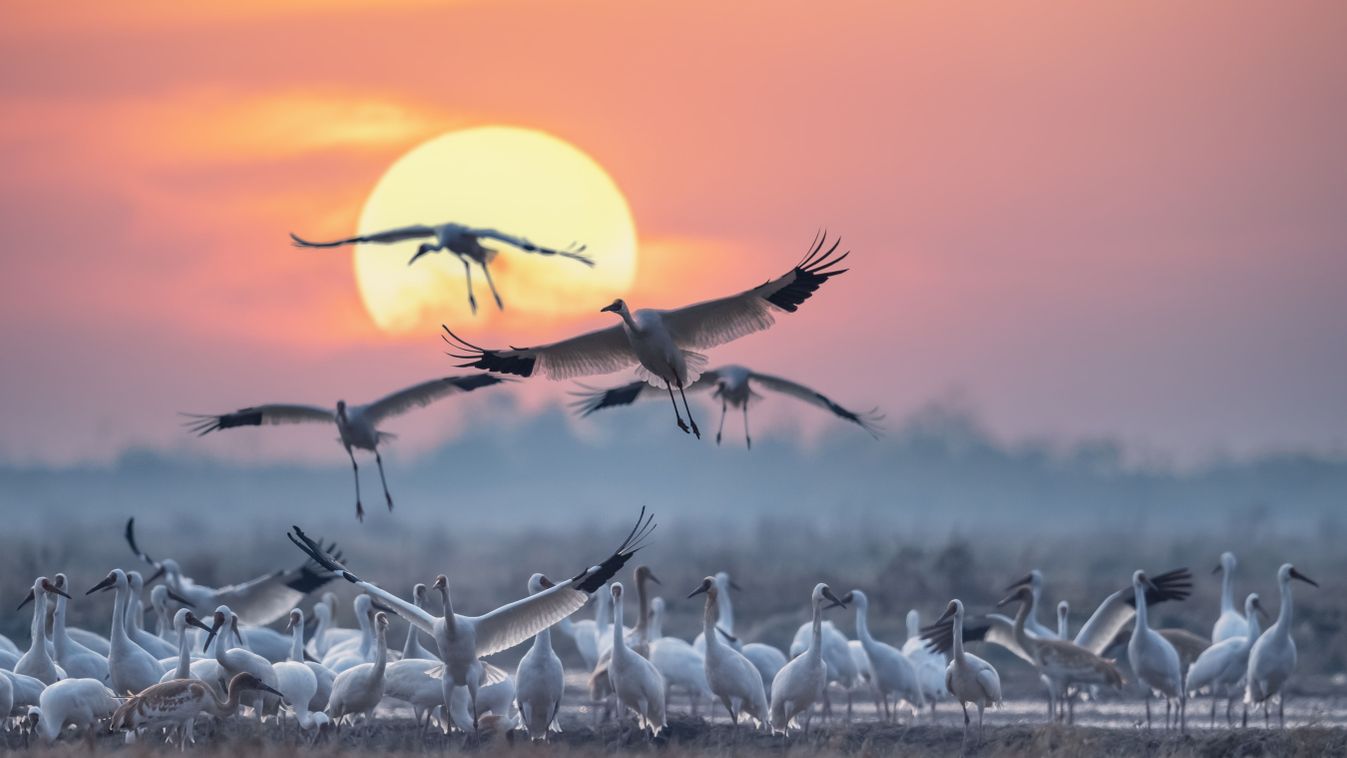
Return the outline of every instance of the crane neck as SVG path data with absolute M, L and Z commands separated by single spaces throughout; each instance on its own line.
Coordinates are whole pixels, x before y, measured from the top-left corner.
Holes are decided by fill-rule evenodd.
M 1246 636 L 1249 644 L 1256 640 L 1261 634 L 1261 626 L 1257 610 L 1251 607 L 1246 610 L 1247 628 L 1248 632 Z
M 719 646 L 721 642 L 718 637 L 719 633 L 716 628 L 719 614 L 719 599 L 708 596 L 705 602 L 703 624 L 703 635 L 706 647 L 708 651 L 714 646 Z
M 613 622 L 612 626 L 613 648 L 615 650 L 621 647 L 625 647 L 623 616 L 623 608 L 620 602 L 613 603 Z
M 386 627 L 379 627 L 376 623 L 376 647 L 373 670 L 373 681 L 377 682 L 382 681 L 386 667 L 388 654 Z
M 628 307 L 625 304 L 617 311 L 628 329 L 635 333 L 642 333 L 642 330 L 635 321 Z
M 865 647 L 873 644 L 874 640 L 868 629 L 868 609 L 867 604 L 859 602 L 855 604 L 856 610 L 856 632 L 857 638 Z
M 1037 661 L 1038 646 L 1026 631 L 1026 624 L 1030 611 L 1030 604 L 1022 601 L 1017 610 L 1013 622 L 1013 634 L 1017 643 Z M 961 635 L 956 635 L 956 640 L 962 645 Z M 962 624 L 962 614 L 960 618 Z
M 304 663 L 304 625 L 302 620 L 300 623 L 292 625 L 291 634 L 290 660 L 297 662 Z
M 1221 614 L 1225 614 L 1234 610 L 1234 600 L 1233 573 L 1223 565 L 1222 568 L 1222 584 L 1220 600 L 1220 608 Z
M 1148 623 L 1148 611 L 1145 593 L 1145 587 L 1138 583 L 1134 583 L 1135 607 L 1135 630 L 1139 631 L 1143 631 L 1149 628 Z
M 186 679 L 190 678 L 190 666 L 191 662 L 190 647 L 191 645 L 185 624 L 178 630 L 178 663 L 175 671 L 174 678 L 179 679 Z
M 916 610 L 914 609 L 909 611 L 906 617 L 906 632 L 907 640 L 911 640 L 920 636 L 920 618 Z
M 717 599 L 718 617 L 717 622 L 720 627 L 730 634 L 734 634 L 734 614 L 730 592 L 731 588 L 727 586 L 722 588 L 718 588 Z
M 597 630 L 601 633 L 606 633 L 612 623 L 612 605 L 611 596 L 605 586 L 599 590 L 596 596 L 595 621 Z
M 127 601 L 125 588 L 119 584 L 115 587 L 114 606 L 110 635 L 112 641 L 118 641 L 129 642 L 125 624 L 126 605 Z
M 1290 577 L 1280 583 L 1280 608 L 1277 620 L 1274 625 L 1276 632 L 1280 637 L 1289 638 L 1290 630 L 1293 620 L 1293 598 Z
M 953 624 L 952 653 L 952 659 L 958 661 L 963 661 L 965 654 L 963 640 L 963 629 L 964 621 L 962 609 L 955 612 Z M 1023 629 L 1023 624 L 1017 621 L 1016 628 L 1016 635 L 1019 636 Z
M 66 599 L 58 595 L 55 600 L 55 612 L 53 617 L 52 636 L 53 646 L 58 660 L 65 658 L 70 643 L 66 628 Z
M 814 601 L 813 606 L 811 637 L 811 642 L 809 650 L 805 653 L 813 659 L 821 659 L 822 637 L 822 598 L 820 597 Z
M 650 600 L 647 586 L 648 577 L 642 576 L 638 582 L 638 618 L 634 627 L 638 644 L 648 644 L 649 637 Z
M 37 586 L 34 591 L 34 603 L 33 616 L 31 624 L 30 654 L 43 658 L 47 657 L 45 628 L 47 603 L 46 592 L 44 588 Z

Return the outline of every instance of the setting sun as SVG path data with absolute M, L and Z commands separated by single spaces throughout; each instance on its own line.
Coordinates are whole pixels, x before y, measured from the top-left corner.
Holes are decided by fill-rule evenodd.
M 635 227 L 626 200 L 612 179 L 594 160 L 568 143 L 539 131 L 512 127 L 492 126 L 451 132 L 421 144 L 394 162 L 379 180 L 365 204 L 359 220 L 360 235 L 412 224 L 437 224 L 451 221 L 477 227 L 488 227 L 527 238 L 540 245 L 563 247 L 575 241 L 585 244 L 596 265 L 591 268 L 566 259 L 534 255 L 487 240 L 503 253 L 491 263 L 491 273 L 510 313 L 561 315 L 590 312 L 631 287 L 636 271 Z M 373 321 L 386 332 L 399 333 L 436 328 L 441 321 L 482 323 L 499 317 L 479 267 L 473 265 L 472 278 L 480 306 L 475 318 L 468 306 L 463 262 L 444 251 L 408 265 L 420 242 L 414 240 L 388 245 L 361 245 L 353 256 L 360 295 Z

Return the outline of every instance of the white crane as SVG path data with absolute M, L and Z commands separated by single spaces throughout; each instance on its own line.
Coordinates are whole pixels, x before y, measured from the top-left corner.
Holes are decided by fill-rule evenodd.
M 112 716 L 121 703 L 103 683 L 93 679 L 81 678 L 63 679 L 46 687 L 39 697 L 37 730 L 48 744 L 54 742 L 69 725 L 92 736 L 100 720 Z
M 69 596 L 46 577 L 37 577 L 25 598 L 17 608 L 21 609 L 31 601 L 34 605 L 32 622 L 30 647 L 17 662 L 13 672 L 36 678 L 48 686 L 67 675 L 51 656 L 46 635 L 46 626 L 48 594 L 58 594 L 68 598 Z
M 1000 601 L 998 607 L 1018 602 L 1019 606 L 1008 632 L 999 628 L 995 641 L 1015 651 L 1036 668 L 1047 689 L 1050 722 L 1058 717 L 1058 700 L 1066 696 L 1071 685 L 1094 684 L 1118 688 L 1122 686 L 1122 678 L 1116 666 L 1110 661 L 1074 642 L 1053 637 L 1041 638 L 1029 632 L 1027 626 L 1028 614 L 1033 602 L 1031 588 L 1021 583 L 1009 596 Z M 943 653 L 952 639 L 952 630 L 946 630 L 951 636 L 937 641 L 937 645 Z M 1067 722 L 1073 721 L 1073 712 L 1068 698 Z M 969 636 L 966 623 L 962 640 L 967 641 Z M 934 627 L 929 627 L 925 637 L 932 638 Z M 1009 636 L 1009 642 L 1002 642 L 1002 636 Z M 988 640 L 994 640 L 993 635 L 987 635 Z
M 52 626 L 52 641 L 57 661 L 69 677 L 78 678 L 91 678 L 104 682 L 108 681 L 109 673 L 107 658 L 71 639 L 66 626 L 66 617 L 68 596 L 63 593 L 58 593 L 55 599 L 56 609 Z M 64 589 L 66 579 L 63 574 L 57 574 L 55 583 L 57 587 Z
M 454 612 L 445 575 L 438 576 L 433 587 L 441 592 L 444 603 L 444 616 L 436 617 L 374 584 L 362 580 L 329 555 L 299 528 L 295 526 L 289 536 L 293 543 L 320 564 L 388 604 L 395 612 L 435 638 L 439 656 L 445 663 L 442 674 L 446 691 L 456 685 L 467 686 L 472 710 L 476 711 L 477 692 L 482 681 L 483 667 L 480 658 L 513 647 L 582 607 L 590 594 L 602 587 L 631 557 L 654 528 L 653 515 L 647 517 L 644 507 L 636 524 L 615 552 L 600 564 L 592 566 L 544 591 L 503 606 L 481 616 L 463 616 Z
M 908 659 L 896 648 L 874 638 L 868 627 L 868 596 L 860 589 L 849 592 L 841 598 L 844 602 L 853 604 L 856 611 L 856 634 L 869 665 L 872 685 L 882 705 L 881 713 L 886 718 L 890 717 L 890 695 L 893 700 L 892 718 L 896 721 L 898 701 L 905 700 L 910 705 L 914 718 L 925 705 L 925 699 L 915 671 Z
M 1154 588 L 1144 571 L 1136 570 L 1132 579 L 1136 600 L 1135 625 L 1127 648 L 1129 661 L 1138 682 L 1146 688 L 1146 705 L 1147 727 L 1151 725 L 1150 701 L 1156 690 L 1164 696 L 1166 703 L 1166 728 L 1170 728 L 1170 715 L 1173 699 L 1178 699 L 1178 717 L 1181 732 L 1186 730 L 1186 697 L 1178 653 L 1170 642 L 1149 627 L 1146 591 Z
M 144 577 L 137 571 L 131 570 L 127 572 L 130 591 L 128 596 L 127 613 L 124 619 L 128 636 L 138 645 L 157 658 L 162 659 L 176 655 L 176 646 L 143 629 L 143 608 L 141 600 L 144 588 Z
M 735 583 L 727 572 L 721 571 L 713 575 L 717 584 L 719 629 L 730 645 L 743 654 L 758 670 L 763 680 L 764 689 L 769 690 L 772 682 L 776 675 L 788 660 L 786 654 L 776 647 L 760 642 L 743 643 L 735 635 L 734 614 L 730 591 L 742 591 L 741 587 Z M 705 649 L 704 635 L 699 632 L 693 643 L 693 648 L 704 655 Z
M 376 428 L 381 422 L 419 407 L 424 407 L 444 397 L 499 384 L 506 380 L 488 373 L 435 379 L 405 388 L 365 405 L 348 406 L 345 400 L 338 400 L 335 409 L 300 404 L 268 404 L 243 408 L 230 413 L 217 415 L 188 414 L 188 427 L 200 437 L 215 431 L 246 426 L 309 423 L 335 424 L 342 444 L 351 460 L 355 480 L 357 520 L 363 521 L 364 510 L 361 502 L 358 467 L 354 454 L 356 448 L 374 453 L 388 510 L 392 510 L 393 502 L 387 487 L 379 445 L 393 436 Z
M 861 671 L 852 655 L 847 637 L 839 631 L 831 621 L 824 621 L 822 625 L 822 637 L 823 641 L 822 654 L 827 670 L 827 679 L 829 683 L 837 682 L 847 693 L 847 719 L 852 716 L 854 694 L 853 689 L 862 682 Z M 806 651 L 810 644 L 812 629 L 810 622 L 806 622 L 798 628 L 790 649 L 791 656 L 795 657 Z M 831 714 L 831 704 L 826 687 L 823 698 L 824 714 L 825 718 Z
M 533 644 L 520 661 L 515 674 L 516 686 L 516 700 L 523 724 L 531 741 L 544 740 L 550 730 L 561 731 L 557 718 L 564 689 L 564 672 L 561 661 L 553 649 L 550 628 L 544 628 L 535 635 Z M 535 573 L 529 578 L 528 587 L 531 596 L 555 585 L 541 573 Z
M 441 678 L 434 674 L 443 664 L 437 660 L 419 659 L 403 659 L 387 663 L 384 676 L 384 696 L 407 703 L 412 707 L 417 725 L 428 729 L 434 712 L 443 706 L 445 701 Z
M 614 622 L 612 633 L 611 661 L 608 672 L 619 709 L 630 709 L 636 716 L 639 729 L 649 732 L 652 737 L 656 736 L 667 727 L 666 708 L 666 685 L 663 677 L 652 662 L 641 656 L 627 646 L 623 628 L 622 584 L 614 581 L 609 589 L 613 599 Z
M 407 633 L 401 655 L 401 660 L 422 659 L 439 661 L 433 654 L 424 649 L 420 641 L 421 633 L 412 624 L 408 623 Z M 419 582 L 414 584 L 412 595 L 413 603 L 419 608 L 424 608 L 427 595 L 427 588 L 425 584 Z
M 5 713 L 0 713 L 0 720 L 7 715 L 22 715 L 16 712 L 29 707 L 38 706 L 41 693 L 45 690 L 46 685 L 33 677 L 15 673 L 11 671 L 0 669 L 0 677 L 6 678 L 10 685 L 13 700 L 11 712 Z
M 688 407 L 684 390 L 698 379 L 707 358 L 698 352 L 771 327 L 777 312 L 795 312 L 825 281 L 846 271 L 833 269 L 847 254 L 832 256 L 841 240 L 825 251 L 822 235 L 801 262 L 785 274 L 739 294 L 671 310 L 640 309 L 633 312 L 622 298 L 599 310 L 619 315 L 620 324 L 539 347 L 499 349 L 480 348 L 466 341 L 445 327 L 444 339 L 451 347 L 449 355 L 466 362 L 458 365 L 525 377 L 538 373 L 555 380 L 610 373 L 636 365 L 638 377 L 668 392 L 680 430 L 701 436 Z M 679 390 L 692 429 L 683 420 L 672 391 Z
M 114 692 L 123 693 L 137 693 L 160 681 L 165 671 L 159 660 L 131 640 L 126 632 L 125 617 L 130 587 L 127 575 L 120 569 L 113 569 L 103 580 L 87 591 L 86 595 L 101 591 L 115 590 L 114 609 L 112 617 L 110 636 L 110 649 L 108 660 L 110 677 L 109 682 Z
M 129 518 L 124 531 L 124 537 L 134 555 L 157 570 L 149 581 L 162 577 L 179 603 L 198 609 L 227 605 L 237 614 L 244 625 L 262 626 L 280 619 L 306 595 L 330 582 L 335 576 L 310 561 L 292 569 L 272 571 L 241 583 L 217 588 L 200 584 L 184 574 L 178 562 L 172 559 L 156 560 L 139 548 L 135 534 L 135 518 Z M 341 557 L 334 543 L 325 549 Z M 93 649 L 98 649 L 83 640 L 79 640 Z
M 232 633 L 241 644 L 243 640 L 238 631 L 237 617 L 228 606 L 222 605 L 215 610 L 212 626 L 206 641 L 206 648 L 219 636 L 220 640 L 214 647 L 214 657 L 225 679 L 231 679 L 241 673 L 249 673 L 273 689 L 277 686 L 275 672 L 268 660 L 241 646 L 230 648 L 224 640 L 225 634 Z M 274 712 L 277 705 L 273 699 L 260 694 L 252 706 L 259 720 L 267 713 Z
M 877 410 L 856 412 L 841 406 L 823 394 L 804 385 L 787 379 L 754 371 L 744 366 L 728 365 L 704 371 L 685 390 L 691 392 L 702 390 L 712 390 L 712 396 L 722 401 L 722 413 L 715 441 L 720 445 L 726 415 L 730 407 L 742 410 L 745 442 L 747 447 L 751 448 L 748 418 L 749 401 L 762 397 L 754 390 L 761 389 L 781 393 L 829 411 L 839 418 L 858 425 L 873 437 L 878 438 L 883 417 Z M 571 405 L 583 417 L 605 408 L 629 405 L 638 399 L 657 396 L 659 388 L 645 381 L 638 381 L 605 390 L 588 388 L 576 394 L 579 399 Z
M 666 688 L 666 707 L 671 697 L 673 688 L 677 687 L 688 695 L 691 707 L 691 714 L 695 717 L 703 699 L 713 696 L 705 673 L 705 657 L 685 640 L 662 635 L 652 639 L 649 646 L 649 659 L 660 673 Z M 665 605 L 662 598 L 656 598 L 651 615 L 659 617 L 661 627 Z
M 699 594 L 706 594 L 703 622 L 704 668 L 709 689 L 724 705 L 733 723 L 737 725 L 742 714 L 747 714 L 760 729 L 767 725 L 770 713 L 765 688 L 759 671 L 750 660 L 725 641 L 717 630 L 720 614 L 720 600 L 721 589 L 718 576 L 705 578 L 700 586 L 687 596 L 691 598 Z
M 290 233 L 291 240 L 296 247 L 327 248 L 366 243 L 386 244 L 432 237 L 434 241 L 421 243 L 407 265 L 412 264 L 423 255 L 444 250 L 456 255 L 464 265 L 469 304 L 475 314 L 477 306 L 472 286 L 470 262 L 476 262 L 481 268 L 498 307 L 503 310 L 503 304 L 492 279 L 489 265 L 501 251 L 483 245 L 481 240 L 492 240 L 504 243 L 524 251 L 541 255 L 566 257 L 591 267 L 595 264 L 591 258 L 582 254 L 587 246 L 574 243 L 564 249 L 555 249 L 536 245 L 527 239 L 488 228 L 476 228 L 454 223 L 435 225 L 414 225 L 325 242 L 308 241 Z
M 1318 583 L 1298 571 L 1290 562 L 1280 566 L 1277 576 L 1280 592 L 1280 609 L 1276 622 L 1257 638 L 1250 652 L 1246 677 L 1245 706 L 1247 723 L 1247 706 L 1263 704 L 1266 722 L 1269 718 L 1269 701 L 1275 694 L 1278 698 L 1280 725 L 1284 728 L 1285 685 L 1294 671 L 1297 661 L 1297 651 L 1295 642 L 1291 635 L 1293 616 L 1292 580 L 1299 580 L 1317 588 Z
M 1249 655 L 1254 641 L 1261 632 L 1258 616 L 1264 613 L 1259 596 L 1251 592 L 1245 600 L 1245 614 L 1248 636 L 1227 638 L 1212 645 L 1202 652 L 1188 670 L 1185 679 L 1185 689 L 1190 698 L 1195 697 L 1200 689 L 1209 688 L 1212 702 L 1211 717 L 1211 727 L 1215 726 L 1217 701 L 1223 696 L 1227 699 L 1227 722 L 1232 724 L 1231 709 L 1239 684 L 1246 674 Z
M 811 594 L 812 621 L 809 645 L 805 651 L 788 662 L 776 675 L 770 689 L 769 722 L 773 733 L 786 734 L 791 727 L 799 728 L 798 718 L 823 698 L 828 676 L 823 656 L 823 600 L 831 601 L 828 608 L 844 606 L 826 583 L 817 583 Z M 804 727 L 807 732 L 807 718 Z
M 1220 602 L 1220 613 L 1212 628 L 1211 641 L 1214 645 L 1230 638 L 1249 637 L 1248 622 L 1234 605 L 1234 574 L 1237 564 L 1234 554 L 1228 551 L 1220 555 L 1220 561 L 1211 573 L 1221 573 L 1222 579 Z
M 187 631 L 187 626 L 194 626 L 209 633 L 210 627 L 201 622 L 189 609 L 181 608 L 174 614 L 173 625 L 177 632 L 178 646 L 178 652 L 176 666 L 173 670 L 168 671 L 160 678 L 160 683 L 177 679 L 185 679 L 192 678 L 191 667 L 192 662 L 191 647 L 191 638 Z
M 1068 601 L 1062 599 L 1057 606 L 1057 636 L 1061 639 L 1070 639 L 1069 628 L 1069 613 L 1070 607 Z
M 329 647 L 327 654 L 323 657 L 321 663 L 336 674 L 362 663 L 371 662 L 374 654 L 375 640 L 373 625 L 373 605 L 371 597 L 362 593 L 353 600 L 356 618 L 359 624 L 360 637 Z
M 334 680 L 327 710 L 328 717 L 339 725 L 344 717 L 363 716 L 368 727 L 374 711 L 383 697 L 385 671 L 387 664 L 387 629 L 390 621 L 385 613 L 380 612 L 375 615 L 376 652 L 373 662 L 364 663 L 341 672 Z
M 282 693 L 248 673 L 238 673 L 227 684 L 228 697 L 220 700 L 215 691 L 203 682 L 192 679 L 178 679 L 156 684 L 122 702 L 112 713 L 111 729 L 133 731 L 147 729 L 168 728 L 177 732 L 180 749 L 184 749 L 188 741 L 195 741 L 192 734 L 195 720 L 203 715 L 221 718 L 235 713 L 244 692 L 268 693 L 279 697 Z
M 319 730 L 330 721 L 325 712 L 313 710 L 313 703 L 317 698 L 319 683 L 314 671 L 302 661 L 287 660 L 272 664 L 277 683 L 276 687 L 292 710 L 301 731 Z
M 955 599 L 950 601 L 946 609 L 930 628 L 935 629 L 947 621 L 951 623 L 952 639 L 951 660 L 946 669 L 945 687 L 963 707 L 965 725 L 964 736 L 965 740 L 971 723 L 966 704 L 971 703 L 977 706 L 979 718 L 979 736 L 982 732 L 984 711 L 987 706 L 999 706 L 1002 702 L 1001 684 L 998 671 L 986 661 L 964 650 L 962 629 L 964 620 L 964 608 L 961 600 Z
M 334 620 L 337 604 L 336 593 L 325 592 L 320 601 L 314 605 L 313 614 L 316 621 L 316 628 L 311 637 L 306 643 L 306 649 L 319 659 L 325 658 L 333 648 L 350 640 L 359 640 L 361 633 L 359 629 L 345 628 L 339 627 Z
M 905 618 L 907 637 L 901 652 L 906 656 L 916 672 L 925 699 L 929 704 L 934 717 L 937 702 L 944 699 L 949 693 L 945 684 L 947 663 L 944 655 L 928 649 L 921 635 L 920 615 L 916 609 L 910 609 Z
M 330 695 L 335 674 L 320 663 L 305 658 L 304 649 L 305 618 L 302 609 L 294 608 L 290 614 L 287 629 L 291 634 L 291 647 L 287 661 L 301 663 L 310 669 L 315 677 L 316 689 L 313 697 L 307 705 L 309 711 L 320 712 L 326 709 Z

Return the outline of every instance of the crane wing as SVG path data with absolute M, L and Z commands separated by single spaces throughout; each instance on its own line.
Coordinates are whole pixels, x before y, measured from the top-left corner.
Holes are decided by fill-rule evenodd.
M 226 604 L 239 616 L 242 623 L 257 626 L 264 626 L 284 616 L 308 594 L 336 578 L 336 574 L 325 569 L 314 561 L 310 560 L 295 568 L 273 572 L 242 583 L 218 588 L 215 592 L 216 602 Z M 341 556 L 333 543 L 321 549 L 339 560 Z
M 465 376 L 439 378 L 418 384 L 393 393 L 363 407 L 360 411 L 376 425 L 385 418 L 403 413 L 414 408 L 427 406 L 435 401 L 448 395 L 460 392 L 467 392 L 504 382 L 504 378 L 488 374 L 478 374 Z
M 1029 663 L 1034 664 L 1032 656 L 1016 641 L 1013 630 L 1014 620 L 1001 614 L 988 614 L 980 618 L 965 619 L 963 630 L 963 643 L 983 641 L 1000 646 Z M 953 619 L 947 619 L 923 628 L 921 634 L 927 649 L 948 657 L 953 653 Z
M 571 393 L 578 399 L 569 404 L 575 410 L 583 417 L 605 408 L 629 405 L 642 397 L 649 397 L 659 395 L 661 389 L 643 380 L 637 381 L 607 389 L 592 388 L 582 384 L 582 392 Z M 717 369 L 702 372 L 699 379 L 684 389 L 688 392 L 712 388 L 719 379 Z
M 396 595 L 358 577 L 345 568 L 342 563 L 306 534 L 297 526 L 293 526 L 291 532 L 287 534 L 290 540 L 317 564 L 326 570 L 338 575 L 390 606 L 395 613 L 421 630 L 433 635 L 436 618 L 413 603 L 402 599 Z
M 684 349 L 707 349 L 768 328 L 774 324 L 776 311 L 793 312 L 830 278 L 845 273 L 847 269 L 834 269 L 849 253 L 834 255 L 840 242 L 840 238 L 824 251 L 826 235 L 819 235 L 805 258 L 788 272 L 759 286 L 729 297 L 704 302 L 673 310 L 660 312 L 664 324 L 677 344 Z
M 501 241 L 527 252 L 543 255 L 554 255 L 573 259 L 592 267 L 594 263 L 591 257 L 582 254 L 587 246 L 575 242 L 563 250 L 536 245 L 529 240 L 519 236 L 507 234 L 494 229 L 475 229 L 470 231 L 473 236 Z
M 749 377 L 762 387 L 791 396 L 803 401 L 830 411 L 837 416 L 858 425 L 874 437 L 878 438 L 883 415 L 878 413 L 877 409 L 859 413 L 851 411 L 837 404 L 826 396 L 804 385 L 780 377 L 754 372 Z
M 532 637 L 542 630 L 569 616 L 586 604 L 589 595 L 603 587 L 627 562 L 634 553 L 643 547 L 644 541 L 654 529 L 653 514 L 648 516 L 643 507 L 637 523 L 615 552 L 599 565 L 589 568 L 572 578 L 543 591 L 518 600 L 474 619 L 478 656 L 487 656 L 514 646 Z
M 451 349 L 447 354 L 453 358 L 465 361 L 457 366 L 526 377 L 532 376 L 536 371 L 550 379 L 559 380 L 589 375 L 610 373 L 637 364 L 637 359 L 620 324 L 539 347 L 498 349 L 481 348 L 460 338 L 445 326 L 443 338 Z
M 298 247 L 323 248 L 328 248 L 360 243 L 390 243 L 413 239 L 436 236 L 435 228 L 427 225 L 412 225 L 382 231 L 367 235 L 356 236 L 329 241 L 310 241 L 291 233 L 292 244 Z
M 1109 595 L 1100 604 L 1079 631 L 1074 640 L 1075 644 L 1097 655 L 1102 656 L 1119 632 L 1135 616 L 1135 593 L 1130 585 Z M 1171 600 L 1184 600 L 1191 592 L 1192 583 L 1189 569 L 1180 568 L 1152 577 L 1153 587 L 1146 590 L 1146 603 L 1150 605 Z
M 287 404 L 270 404 L 240 409 L 231 413 L 219 415 L 183 414 L 191 419 L 185 423 L 191 430 L 201 436 L 215 431 L 244 426 L 251 426 L 319 422 L 334 423 L 336 419 L 335 413 L 328 409 L 305 405 Z

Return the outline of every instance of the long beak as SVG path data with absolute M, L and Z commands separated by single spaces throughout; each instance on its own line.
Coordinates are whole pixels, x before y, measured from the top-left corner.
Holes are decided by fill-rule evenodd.
M 939 624 L 951 618 L 955 615 L 955 609 L 951 606 L 947 606 L 945 610 L 935 621 L 932 626 Z
M 1004 607 L 1018 600 L 1019 596 L 1018 592 L 1013 592 L 1000 600 L 995 606 L 999 608 Z M 1013 586 L 1017 588 L 1023 584 L 1018 584 Z
M 545 576 L 541 576 L 540 579 L 540 585 L 545 589 L 549 589 L 557 585 Z
M 114 586 L 116 582 L 116 577 L 110 574 L 103 580 L 88 590 L 85 594 L 90 595 L 97 591 L 106 590 Z
M 50 593 L 53 593 L 59 595 L 68 599 L 72 599 L 70 595 L 50 581 L 43 582 L 43 589 Z
M 283 693 L 267 685 L 263 684 L 259 682 L 257 689 L 273 694 L 280 697 L 283 701 L 285 697 Z
M 1003 591 L 1010 591 L 1032 583 L 1032 574 L 1029 574 L 1005 587 Z
M 15 608 L 16 612 L 26 606 L 29 602 L 33 601 L 35 597 L 34 591 L 30 588 L 27 594 L 22 602 Z
M 1317 588 L 1319 584 L 1293 567 L 1290 572 L 1290 578 L 1297 579 Z
M 284 630 L 288 632 L 293 630 L 294 624 L 294 617 L 290 617 L 287 622 Z
M 1223 567 L 1219 564 L 1212 569 L 1211 574 L 1217 574 L 1221 572 Z
M 193 615 L 189 613 L 186 618 L 187 623 L 211 633 L 213 630 Z
M 220 628 L 224 624 L 218 623 L 213 626 L 208 628 L 209 633 L 203 646 L 203 653 L 210 648 L 211 644 L 215 638 Z
M 831 601 L 831 605 L 825 606 L 824 611 L 835 607 L 846 607 L 846 603 L 835 596 L 830 589 L 825 587 L 823 594 L 825 598 Z
M 651 581 L 662 586 L 662 582 L 654 575 L 652 571 L 647 571 L 646 575 L 650 581 Z
M 710 587 L 709 583 L 704 582 L 686 596 L 690 598 L 708 592 Z
M 737 643 L 739 642 L 738 638 L 728 632 L 719 626 L 717 626 L 716 629 L 719 634 L 728 641 L 732 643 Z
M 1259 615 L 1262 620 L 1266 623 L 1270 621 L 1270 617 L 1268 613 L 1261 603 L 1261 600 L 1255 600 L 1253 604 L 1255 610 Z
M 616 312 L 618 308 L 614 305 L 610 305 L 604 307 L 599 310 L 599 312 Z
M 170 589 L 167 592 L 167 597 L 172 600 L 188 608 L 196 608 L 195 604 L 190 600 L 189 600 Z
M 157 570 L 149 577 L 144 581 L 147 585 L 153 582 L 165 574 L 165 567 L 161 564 L 157 566 Z

